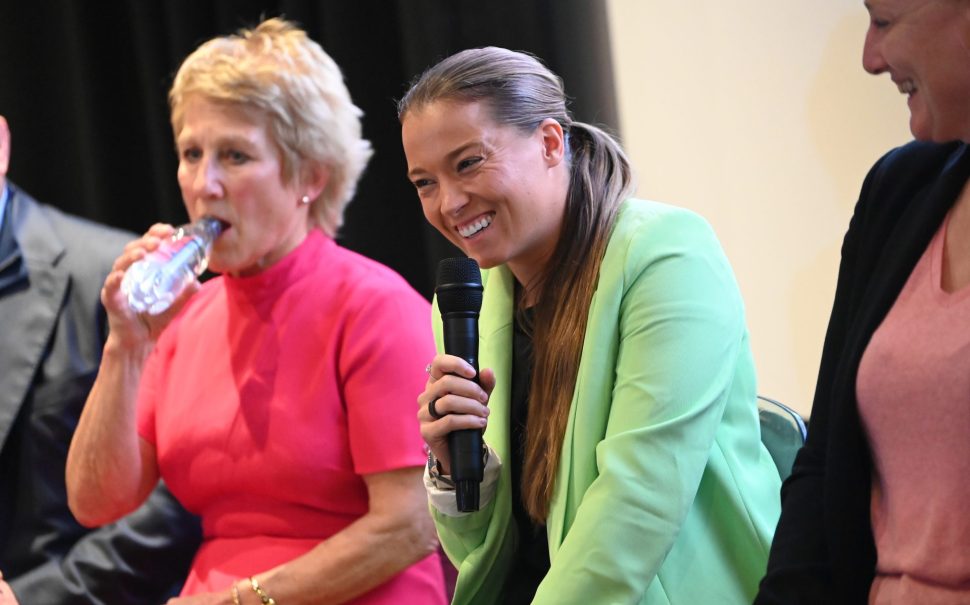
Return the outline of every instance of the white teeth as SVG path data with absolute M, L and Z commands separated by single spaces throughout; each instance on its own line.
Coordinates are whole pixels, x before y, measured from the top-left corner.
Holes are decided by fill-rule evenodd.
M 916 88 L 912 81 L 908 81 L 901 82 L 897 84 L 898 89 L 900 93 L 905 94 L 910 94 L 916 90 Z
M 486 215 L 467 225 L 458 229 L 461 236 L 466 238 L 470 237 L 490 225 L 493 219 L 491 215 Z

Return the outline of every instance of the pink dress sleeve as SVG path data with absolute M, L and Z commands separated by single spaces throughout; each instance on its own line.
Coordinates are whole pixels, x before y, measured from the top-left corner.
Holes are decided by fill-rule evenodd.
M 423 367 L 436 355 L 430 321 L 430 304 L 412 290 L 400 288 L 396 295 L 371 297 L 357 305 L 349 305 L 357 310 L 348 323 L 344 348 L 341 353 L 340 368 L 347 411 L 349 440 L 355 472 L 362 475 L 425 464 L 425 455 L 417 418 L 417 397 L 424 389 L 426 378 Z

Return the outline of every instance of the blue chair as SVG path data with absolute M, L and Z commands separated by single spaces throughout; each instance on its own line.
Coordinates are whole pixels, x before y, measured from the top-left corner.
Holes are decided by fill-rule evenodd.
M 762 441 L 774 462 L 783 481 L 790 475 L 795 456 L 806 440 L 808 432 L 804 419 L 793 409 L 773 399 L 759 395 L 757 399 Z

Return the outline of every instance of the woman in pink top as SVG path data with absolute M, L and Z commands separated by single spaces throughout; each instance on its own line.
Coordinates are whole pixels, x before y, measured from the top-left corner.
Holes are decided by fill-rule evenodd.
M 970 187 L 970 0 L 867 0 L 870 22 L 863 52 L 863 67 L 872 74 L 887 74 L 908 100 L 911 130 L 917 141 L 889 152 L 870 170 L 844 242 L 836 297 L 823 352 L 808 440 L 795 461 L 793 472 L 783 489 L 783 510 L 757 604 L 842 603 L 953 605 L 970 603 L 970 479 Z
M 184 505 L 202 517 L 205 538 L 177 604 L 307 603 L 439 604 L 445 601 L 440 563 L 420 475 L 425 458 L 413 408 L 424 381 L 423 362 L 433 354 L 429 304 L 391 270 L 339 247 L 333 238 L 371 151 L 338 67 L 305 33 L 286 22 L 272 18 L 250 31 L 206 42 L 183 62 L 169 95 L 179 159 L 178 179 L 189 217 L 215 216 L 225 227 L 212 249 L 209 269 L 223 275 L 189 289 L 168 312 L 155 316 L 131 312 L 119 288 L 125 269 L 157 246 L 173 227 L 156 224 L 118 259 L 101 292 L 111 325 L 102 364 L 72 443 L 67 472 L 71 510 L 86 526 L 106 523 L 137 507 L 161 476 Z

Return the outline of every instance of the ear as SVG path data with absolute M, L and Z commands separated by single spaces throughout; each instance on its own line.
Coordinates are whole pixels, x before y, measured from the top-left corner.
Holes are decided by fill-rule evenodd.
M 562 127 L 560 123 L 554 119 L 547 118 L 540 123 L 537 130 L 542 142 L 543 157 L 549 167 L 558 165 L 563 162 L 566 157 L 565 135 Z
M 0 115 L 0 185 L 2 185 L 8 170 L 10 154 L 10 134 L 7 122 L 4 116 Z
M 306 169 L 302 180 L 303 194 L 309 196 L 311 200 L 316 200 L 326 187 L 330 179 L 331 173 L 329 166 L 321 164 Z

